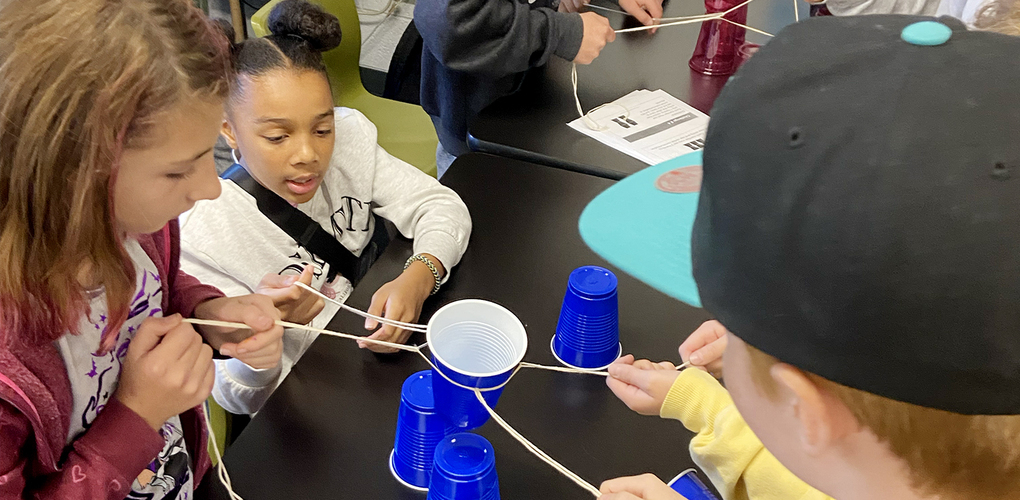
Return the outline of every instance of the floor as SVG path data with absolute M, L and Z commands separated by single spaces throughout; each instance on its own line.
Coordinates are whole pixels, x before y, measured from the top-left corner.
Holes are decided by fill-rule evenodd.
M 387 8 L 391 0 L 354 0 L 360 10 L 361 26 L 361 64 L 363 81 L 368 90 L 377 94 L 381 94 L 392 55 L 404 31 L 413 18 L 414 0 L 395 0 L 392 8 L 383 13 L 376 13 Z M 229 0 L 209 0 L 210 15 L 215 18 L 230 19 Z M 248 5 L 262 5 L 265 1 L 250 1 Z M 246 6 L 245 11 L 250 15 L 254 10 Z

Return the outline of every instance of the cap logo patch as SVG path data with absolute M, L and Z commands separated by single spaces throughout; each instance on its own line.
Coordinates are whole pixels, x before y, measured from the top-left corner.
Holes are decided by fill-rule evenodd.
M 913 45 L 922 46 L 938 46 L 947 42 L 952 36 L 952 29 L 948 26 L 942 23 L 934 21 L 924 21 L 911 24 L 904 28 L 901 33 L 901 38 L 905 41 Z
M 692 193 L 700 191 L 703 171 L 701 165 L 694 165 L 671 170 L 662 174 L 656 179 L 655 184 L 656 188 L 663 192 L 680 194 L 685 193 Z

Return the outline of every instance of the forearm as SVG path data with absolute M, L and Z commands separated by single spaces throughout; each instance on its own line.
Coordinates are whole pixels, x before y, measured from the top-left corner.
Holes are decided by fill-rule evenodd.
M 422 0 L 427 4 L 435 4 L 434 11 L 419 18 L 416 11 L 416 23 L 426 43 L 445 66 L 456 71 L 484 74 L 496 77 L 522 72 L 545 64 L 553 54 L 571 60 L 579 49 L 583 35 L 583 26 L 579 15 L 558 12 L 550 8 L 534 6 L 524 2 L 501 0 Z

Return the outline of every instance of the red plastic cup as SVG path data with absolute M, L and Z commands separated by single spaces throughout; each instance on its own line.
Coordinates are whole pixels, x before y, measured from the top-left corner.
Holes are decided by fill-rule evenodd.
M 721 20 L 711 20 L 703 23 L 695 50 L 689 62 L 690 69 L 706 75 L 728 75 L 734 73 L 743 60 L 738 50 L 745 41 L 746 29 Z M 705 0 L 706 13 L 712 14 L 726 11 L 740 4 L 743 0 Z M 747 15 L 746 5 L 726 15 L 726 19 L 746 25 Z

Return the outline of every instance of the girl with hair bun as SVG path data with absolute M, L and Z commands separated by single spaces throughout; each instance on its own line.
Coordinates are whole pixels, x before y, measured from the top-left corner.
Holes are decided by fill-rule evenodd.
M 342 302 L 388 240 L 379 217 L 389 220 L 405 237 L 414 238 L 414 253 L 404 271 L 374 294 L 369 313 L 404 322 L 416 321 L 426 298 L 436 291 L 466 250 L 471 228 L 470 213 L 456 193 L 414 167 L 390 155 L 377 144 L 376 128 L 362 113 L 349 108 L 335 107 L 321 52 L 337 47 L 342 37 L 338 20 L 317 6 L 301 0 L 287 0 L 274 7 L 269 16 L 270 36 L 248 40 L 232 47 L 235 76 L 221 132 L 234 152 L 236 164 L 223 173 L 221 198 L 200 202 L 182 217 L 182 265 L 190 273 L 232 295 L 256 292 L 270 296 L 287 321 L 324 328 L 339 308 L 294 284 L 298 281 Z M 286 332 L 282 365 L 274 370 L 257 370 L 237 360 L 216 361 L 216 383 L 213 393 L 218 403 L 230 412 L 242 414 L 257 411 L 317 335 L 297 330 Z M 365 321 L 373 339 L 404 343 L 410 332 Z M 274 213 L 306 221 L 296 233 L 276 223 Z M 301 243 L 290 234 L 307 235 L 311 232 L 322 236 L 317 243 Z M 362 347 L 385 353 L 390 350 L 363 342 Z

